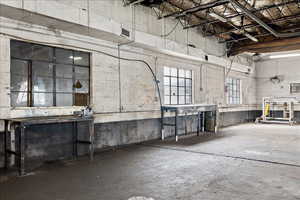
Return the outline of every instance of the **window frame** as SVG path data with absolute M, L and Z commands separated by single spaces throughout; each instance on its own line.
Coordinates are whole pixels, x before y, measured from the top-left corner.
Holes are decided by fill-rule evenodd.
M 300 82 L 291 82 L 290 85 L 290 94 L 299 94 L 300 92 Z
M 14 60 L 23 61 L 27 63 L 28 70 L 27 83 L 27 91 L 10 90 L 11 93 L 15 93 L 17 94 L 22 92 L 27 93 L 27 102 L 26 106 L 13 105 L 12 100 L 12 94 L 10 95 L 11 101 L 10 106 L 14 108 L 28 108 L 43 107 L 47 108 L 54 107 L 83 107 L 81 106 L 75 105 L 75 101 L 76 89 L 73 85 L 72 92 L 58 92 L 56 87 L 57 83 L 57 79 L 61 79 L 64 80 L 68 78 L 57 77 L 56 72 L 57 66 L 60 65 L 70 66 L 72 69 L 72 84 L 74 85 L 77 80 L 82 80 L 76 78 L 75 69 L 78 68 L 83 68 L 88 69 L 88 80 L 83 79 L 88 82 L 88 87 L 87 85 L 88 92 L 86 93 L 87 97 L 87 104 L 86 106 L 90 105 L 91 101 L 91 52 L 86 52 L 70 49 L 62 48 L 60 47 L 43 45 L 38 43 L 32 43 L 19 40 L 11 40 L 10 43 L 11 44 L 14 42 L 19 43 L 23 43 L 27 45 L 31 45 L 33 49 L 35 45 L 42 47 L 50 48 L 52 52 L 52 60 L 45 60 L 35 59 L 33 55 L 29 58 L 23 58 L 15 57 L 12 53 L 12 49 L 10 49 L 11 54 L 10 59 L 11 64 Z M 33 83 L 34 79 L 33 74 L 33 62 L 41 63 L 45 63 L 52 66 L 52 74 L 51 78 L 52 82 L 52 88 L 51 92 L 46 91 L 40 92 L 33 92 Z M 49 94 L 50 92 L 52 95 L 52 106 L 44 105 L 46 106 L 40 105 L 35 106 L 34 103 L 34 97 L 33 97 L 35 93 Z M 64 50 L 72 52 L 72 63 L 64 63 L 57 61 L 56 56 L 56 50 Z M 57 106 L 57 94 L 72 94 L 72 105 L 63 105 Z M 88 58 L 87 60 L 88 64 L 86 65 L 81 65 L 75 62 L 75 53 L 79 54 L 80 53 L 87 54 Z M 11 66 L 10 70 L 10 74 L 11 80 L 13 77 L 14 71 L 13 73 Z M 12 86 L 12 79 L 10 82 L 10 86 Z
M 227 78 L 226 79 L 226 101 L 228 105 L 241 105 L 242 103 L 242 80 L 239 78 L 233 77 L 229 77 Z M 229 81 L 230 80 L 232 81 Z
M 170 67 L 166 66 L 164 66 L 163 71 L 163 79 L 164 85 L 163 83 L 164 89 L 164 104 L 167 105 L 189 105 L 193 104 L 193 71 L 188 69 Z M 172 103 L 172 96 L 176 96 L 176 103 Z M 184 97 L 184 103 L 181 103 L 180 97 Z M 176 70 L 176 75 L 172 75 L 172 70 Z M 184 85 L 180 84 L 180 80 L 184 79 Z M 176 88 L 175 93 L 175 95 L 172 95 L 172 92 L 174 88 Z M 172 85 L 172 79 L 175 80 L 176 85 Z M 180 75 L 180 71 L 184 73 L 184 77 Z M 167 68 L 170 72 L 167 74 L 165 73 Z M 166 79 L 170 79 L 168 81 L 169 84 L 166 84 Z M 189 77 L 188 78 L 187 73 L 190 73 Z M 168 102 L 166 102 L 166 98 L 168 98 Z M 188 81 L 190 81 L 190 84 L 187 84 Z M 166 89 L 168 89 L 168 92 L 166 92 Z M 179 90 L 182 89 L 183 87 L 183 90 Z M 188 100 L 189 97 L 189 102 Z

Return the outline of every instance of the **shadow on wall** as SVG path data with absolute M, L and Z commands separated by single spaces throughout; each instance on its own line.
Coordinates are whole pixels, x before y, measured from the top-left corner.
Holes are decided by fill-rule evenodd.
M 258 110 L 256 111 L 246 111 L 232 112 L 220 113 L 219 120 L 219 126 L 222 127 L 230 126 L 243 123 L 254 122 L 256 118 L 261 116 L 262 112 Z

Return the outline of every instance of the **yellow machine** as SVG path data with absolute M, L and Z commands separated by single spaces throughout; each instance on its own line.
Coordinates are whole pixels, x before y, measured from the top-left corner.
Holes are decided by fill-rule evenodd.
M 294 105 L 300 103 L 299 99 L 295 97 L 264 97 L 263 100 L 262 109 L 263 113 L 261 117 L 256 120 L 257 123 L 261 122 L 262 123 L 286 123 L 292 125 L 296 123 L 294 116 Z M 282 117 L 279 117 L 274 114 L 276 112 L 282 112 Z

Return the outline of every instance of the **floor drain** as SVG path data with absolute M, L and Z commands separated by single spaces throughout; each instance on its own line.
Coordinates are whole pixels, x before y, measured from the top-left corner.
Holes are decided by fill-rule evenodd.
M 147 197 L 137 196 L 136 197 L 132 197 L 127 200 L 155 200 L 155 199 Z

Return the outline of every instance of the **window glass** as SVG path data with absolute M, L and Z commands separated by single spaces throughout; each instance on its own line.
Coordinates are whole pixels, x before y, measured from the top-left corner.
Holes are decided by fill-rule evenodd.
M 177 80 L 179 79 L 175 78 L 172 77 L 171 80 L 171 85 L 173 86 L 177 86 Z
M 14 107 L 23 107 L 27 106 L 27 101 L 28 93 L 26 92 L 11 92 L 11 106 Z
M 186 99 L 186 104 L 191 104 L 192 102 L 192 97 L 191 96 L 187 96 Z
M 26 59 L 31 59 L 32 57 L 32 51 L 33 47 L 32 44 L 18 41 L 12 41 L 10 46 L 11 50 L 11 57 L 15 58 Z
M 185 70 L 179 70 L 179 77 L 180 77 L 184 78 L 185 76 Z
M 73 97 L 72 93 L 68 94 L 61 93 L 57 93 L 56 96 L 56 105 L 59 106 L 72 106 L 73 104 Z
M 90 57 L 88 53 L 81 52 L 75 51 L 74 54 L 74 58 L 73 56 L 75 66 L 76 65 L 87 66 L 91 65 L 89 64 L 90 60 Z
M 179 87 L 179 95 L 183 95 L 184 96 L 186 91 L 185 88 L 186 87 Z
M 164 102 L 168 102 L 169 105 L 170 103 L 170 96 L 165 96 L 164 98 Z
M 171 95 L 173 96 L 177 96 L 178 95 L 177 91 L 178 93 L 178 88 L 176 87 L 171 87 Z
M 177 77 L 178 76 L 178 72 L 177 74 L 178 71 L 177 68 L 171 68 L 171 76 Z
M 57 78 L 56 81 L 56 92 L 68 92 L 72 93 L 73 91 L 73 80 L 71 79 L 65 79 Z
M 165 67 L 164 70 L 164 93 L 165 97 L 164 100 L 164 104 L 170 105 L 170 104 L 174 105 L 179 104 L 183 105 L 184 104 L 191 104 L 192 102 L 192 75 L 191 77 L 192 72 L 191 70 L 187 70 L 174 68 Z
M 164 94 L 166 95 L 170 95 L 170 86 L 165 86 L 164 89 Z
M 36 44 L 34 44 L 11 40 L 11 106 L 15 107 L 18 106 L 69 106 L 76 105 L 85 106 L 89 104 L 89 74 L 90 54 L 88 53 Z M 32 100 L 28 99 L 28 96 L 32 96 Z
M 164 85 L 169 86 L 170 84 L 170 77 L 164 77 Z
M 226 80 L 227 86 L 227 103 L 230 104 L 240 104 L 241 102 L 241 97 L 240 99 L 241 94 L 240 93 L 240 85 L 241 81 L 240 79 L 232 78 L 227 78 L 227 82 Z
M 55 50 L 56 62 L 58 63 L 67 64 L 71 64 L 72 66 L 73 62 L 73 51 L 59 48 L 56 48 Z
M 28 89 L 28 63 L 27 61 L 17 60 L 12 60 L 11 63 L 11 90 L 14 91 L 27 91 Z
M 89 89 L 89 81 L 83 80 L 77 80 L 75 83 L 75 85 L 79 83 L 80 83 L 81 87 L 79 88 L 75 88 L 76 93 L 88 93 Z
M 179 78 L 179 86 L 185 86 L 185 79 L 183 78 Z
M 53 66 L 51 63 L 33 62 L 32 67 L 32 76 L 33 92 L 53 92 L 53 81 L 54 83 L 53 76 Z
M 53 94 L 51 93 L 33 93 L 33 106 L 38 107 L 46 107 L 53 106 Z
M 166 76 L 170 76 L 171 75 L 170 70 L 170 68 L 166 67 L 164 67 L 164 75 Z
M 192 80 L 190 79 L 186 79 L 186 86 L 188 87 L 192 87 Z
M 192 95 L 192 88 L 186 88 L 186 95 Z
M 185 104 L 185 96 L 179 96 L 179 104 Z
M 56 77 L 59 78 L 72 79 L 73 77 L 73 66 L 71 65 L 63 65 L 57 64 L 56 67 Z
M 177 96 L 171 96 L 171 104 L 178 104 L 177 98 L 179 97 Z
M 44 77 L 34 77 L 33 80 L 33 92 L 53 92 L 53 80 L 52 78 Z
M 186 73 L 186 78 L 192 78 L 192 71 L 191 70 L 187 70 Z
M 26 76 L 28 75 L 28 63 L 29 62 L 22 60 L 15 59 L 11 61 L 11 73 L 19 75 Z
M 28 89 L 28 80 L 27 82 L 28 77 L 27 76 L 23 76 L 12 74 L 11 77 L 12 78 L 11 83 L 11 91 L 27 91 Z
M 79 80 L 88 80 L 89 78 L 89 70 L 88 68 L 80 67 L 75 67 L 75 78 Z
M 53 61 L 53 50 L 55 50 L 51 47 L 44 46 L 40 45 L 33 45 L 32 60 L 43 61 Z
M 53 77 L 53 64 L 51 63 L 37 62 L 33 62 L 32 65 L 32 73 L 34 77 L 36 76 L 49 77 Z

